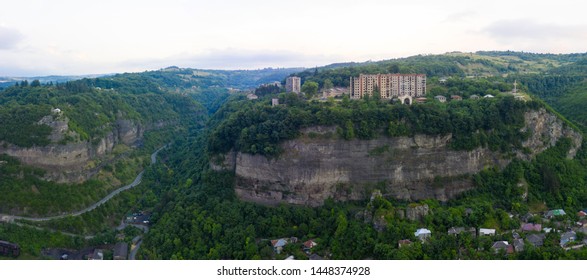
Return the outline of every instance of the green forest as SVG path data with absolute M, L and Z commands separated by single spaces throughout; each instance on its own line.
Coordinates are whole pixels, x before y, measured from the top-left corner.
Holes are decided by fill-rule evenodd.
M 113 242 L 121 232 L 114 229 L 123 217 L 139 210 L 149 210 L 151 224 L 138 255 L 139 259 L 284 259 L 292 255 L 297 259 L 573 259 L 587 259 L 587 249 L 566 250 L 560 245 L 561 237 L 583 220 L 576 213 L 587 208 L 587 148 L 584 143 L 573 159 L 567 157 L 572 142 L 567 137 L 529 161 L 514 159 L 514 151 L 528 152 L 520 145 L 529 135 L 520 131 L 524 124 L 524 113 L 543 108 L 563 118 L 565 125 L 586 131 L 587 115 L 582 108 L 585 93 L 585 54 L 555 55 L 509 52 L 479 52 L 421 56 L 377 62 L 343 63 L 309 69 L 269 69 L 250 71 L 209 71 L 172 67 L 155 71 L 125 74 L 53 84 L 19 83 L 0 92 L 0 141 L 24 147 L 49 145 L 50 128 L 37 122 L 54 108 L 60 108 L 79 138 L 67 141 L 91 141 L 102 136 L 116 118 L 126 118 L 145 124 L 163 120 L 174 124 L 173 128 L 146 135 L 144 147 L 134 151 L 118 163 L 104 167 L 121 181 L 129 180 L 142 168 L 146 169 L 142 184 L 82 216 L 26 225 L 0 224 L 0 239 L 22 244 L 23 258 L 43 258 L 42 248 L 79 248 Z M 281 156 L 280 143 L 300 136 L 300 129 L 317 125 L 336 126 L 336 134 L 315 136 L 343 140 L 404 136 L 453 134 L 450 149 L 471 150 L 482 146 L 512 157 L 511 163 L 502 170 L 489 167 L 470 177 L 475 188 L 447 202 L 433 200 L 405 201 L 375 196 L 370 200 L 339 202 L 328 199 L 320 207 L 281 205 L 269 207 L 239 200 L 234 193 L 234 173 L 211 170 L 210 163 L 215 156 L 233 150 L 273 157 Z M 428 80 L 427 97 L 461 95 L 464 101 L 446 103 L 430 102 L 408 106 L 373 98 L 350 100 L 346 97 L 322 101 L 284 92 L 260 84 L 283 80 L 288 75 L 299 75 L 303 81 L 317 82 L 320 87 L 347 86 L 350 77 L 362 73 L 426 73 Z M 8 194 L 0 198 L 0 214 L 24 205 L 37 214 L 72 210 L 97 199 L 109 190 L 100 180 L 92 180 L 80 185 L 63 185 L 42 180 L 43 170 L 25 166 L 12 158 L 2 155 L 0 159 L 0 192 Z M 449 234 L 450 228 L 495 229 L 496 235 Z M 499 240 L 514 244 L 521 239 L 525 249 L 512 252 L 494 249 L 493 244 Z M 147 155 L 162 144 L 171 142 L 170 146 L 159 154 L 159 164 L 147 166 Z M 504 93 L 512 90 L 514 81 L 518 82 L 518 89 L 531 97 L 530 102 L 519 101 Z M 418 207 L 427 207 L 427 214 L 409 220 L 403 212 Z M 525 222 L 538 223 L 551 232 L 520 231 Z M 426 241 L 421 241 L 413 234 L 422 227 L 433 232 Z M 586 235 L 577 229 L 569 246 L 580 246 Z M 36 229 L 31 226 L 96 237 L 89 239 Z M 240 89 L 256 89 L 260 99 L 248 100 Z M 288 243 L 279 252 L 272 246 L 271 241 L 286 238 Z M 567 215 L 546 218 L 544 212 L 562 208 Z M 537 246 L 527 240 L 540 233 L 542 245 Z M 302 243 L 312 239 L 317 245 L 304 251 Z M 472 101 L 470 95 L 497 95 Z M 280 106 L 271 106 L 271 98 L 278 98 Z M 136 233 L 127 232 L 126 243 Z M 31 200 L 26 198 L 30 192 L 36 193 Z

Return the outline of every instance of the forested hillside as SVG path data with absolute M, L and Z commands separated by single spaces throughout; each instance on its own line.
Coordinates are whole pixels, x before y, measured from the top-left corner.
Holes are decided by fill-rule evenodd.
M 282 93 L 265 93 L 255 100 L 248 100 L 241 89 L 251 89 L 265 82 L 280 81 L 297 70 L 281 69 L 250 71 L 223 71 L 170 68 L 142 73 L 129 73 L 57 84 L 25 83 L 0 92 L 1 141 L 27 147 L 49 145 L 50 128 L 37 122 L 56 108 L 60 108 L 77 137 L 62 141 L 91 141 L 103 135 L 112 121 L 121 117 L 145 124 L 163 119 L 175 129 L 146 134 L 144 148 L 131 151 L 128 147 L 120 147 L 115 153 L 122 161 L 104 165 L 105 173 L 82 185 L 63 185 L 42 181 L 43 171 L 25 166 L 10 157 L 0 157 L 1 193 L 11 193 L 0 198 L 1 212 L 25 206 L 34 214 L 73 210 L 99 198 L 112 188 L 99 186 L 105 182 L 126 182 L 146 167 L 143 184 L 85 215 L 33 225 L 82 234 L 101 233 L 98 237 L 87 241 L 9 224 L 0 226 L 0 239 L 22 243 L 28 257 L 40 258 L 40 249 L 48 247 L 81 248 L 90 244 L 115 243 L 117 234 L 128 232 L 114 230 L 124 215 L 140 210 L 150 211 L 150 227 L 139 252 L 140 259 L 284 259 L 291 255 L 299 259 L 587 259 L 587 249 L 565 250 L 581 244 L 586 232 L 576 224 L 584 221 L 576 213 L 587 208 L 587 149 L 585 142 L 572 158 L 573 139 L 563 137 L 552 147 L 526 160 L 517 159 L 515 153 L 533 154 L 522 146 L 532 131 L 522 131 L 525 113 L 534 110 L 544 110 L 565 119 L 565 128 L 587 128 L 587 118 L 581 105 L 585 88 L 584 54 L 557 55 L 510 52 L 479 52 L 470 54 L 457 53 L 412 57 L 379 62 L 343 63 L 297 72 L 303 82 L 314 81 L 321 86 L 347 86 L 349 77 L 364 73 L 426 73 L 428 80 L 428 103 L 406 106 L 374 98 L 355 101 L 344 97 L 319 101 L 316 97 Z M 303 137 L 329 137 L 339 142 L 420 135 L 451 135 L 450 150 L 469 151 L 483 147 L 501 154 L 511 162 L 502 169 L 489 165 L 478 173 L 465 176 L 475 187 L 446 202 L 434 200 L 409 201 L 392 199 L 387 194 L 369 193 L 370 199 L 340 203 L 329 198 L 319 207 L 301 207 L 282 204 L 270 207 L 239 200 L 235 194 L 235 175 L 230 171 L 217 171 L 210 169 L 219 154 L 238 151 L 272 159 L 281 156 L 280 143 L 301 137 L 300 129 L 315 126 L 337 127 L 330 135 L 306 133 Z M 161 152 L 158 164 L 148 167 L 146 155 L 159 145 L 170 142 L 169 147 Z M 492 248 L 497 240 L 526 245 L 511 252 Z M 441 103 L 432 100 L 436 95 L 461 95 L 464 101 Z M 540 224 L 550 232 L 522 231 L 522 227 L 526 222 Z M 427 228 L 433 233 L 425 242 L 414 236 L 418 228 Z M 515 80 L 519 91 L 529 98 L 525 101 L 515 100 L 511 94 Z M 451 228 L 475 228 L 475 234 L 450 234 Z M 567 215 L 546 218 L 545 212 L 553 209 L 563 209 Z M 576 240 L 562 246 L 562 236 L 572 229 Z M 288 244 L 278 251 L 270 242 L 283 238 Z M 497 97 L 470 101 L 469 96 L 487 94 Z M 381 147 L 365 157 L 394 152 Z M 495 235 L 477 236 L 481 228 L 495 230 Z M 303 250 L 303 242 L 315 241 L 316 246 Z M 540 237 L 541 246 L 531 243 L 534 234 Z M 440 186 L 445 182 L 440 174 L 433 183 Z M 271 106 L 271 98 L 279 99 L 280 106 Z

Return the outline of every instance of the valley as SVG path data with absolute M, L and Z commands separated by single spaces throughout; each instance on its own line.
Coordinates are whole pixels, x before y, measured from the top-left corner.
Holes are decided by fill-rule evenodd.
M 420 56 L 376 62 L 337 64 L 311 69 L 267 69 L 255 71 L 225 71 L 186 69 L 175 67 L 141 73 L 130 73 L 51 84 L 10 86 L 0 92 L 0 171 L 0 211 L 4 217 L 0 227 L 0 239 L 21 245 L 21 258 L 45 258 L 40 249 L 63 248 L 78 250 L 99 244 L 135 243 L 130 239 L 141 234 L 140 250 L 134 251 L 137 259 L 319 259 L 587 259 L 585 218 L 579 214 L 587 208 L 587 148 L 584 144 L 584 112 L 578 109 L 584 97 L 584 54 L 558 55 L 505 52 L 479 52 Z M 425 73 L 427 80 L 425 102 L 408 105 L 374 96 L 351 101 L 348 95 L 327 96 L 302 84 L 315 83 L 320 90 L 349 87 L 349 77 L 381 73 Z M 124 216 L 141 211 L 149 211 L 149 232 L 118 228 Z M 303 94 L 271 89 L 272 82 L 282 82 L 289 76 L 301 77 Z M 526 224 L 540 224 L 540 230 L 523 230 Z M 549 210 L 563 209 L 564 215 L 548 216 Z M 472 227 L 475 234 L 460 233 Z M 523 92 L 524 98 L 516 98 L 513 93 Z M 418 236 L 426 228 L 431 235 Z

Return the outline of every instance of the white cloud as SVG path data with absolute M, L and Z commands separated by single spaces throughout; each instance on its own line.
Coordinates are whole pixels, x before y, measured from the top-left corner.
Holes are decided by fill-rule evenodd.
M 7 27 L 1 26 L 0 24 L 0 50 L 9 50 L 15 48 L 19 42 L 23 39 L 23 36 L 18 30 Z
M 166 67 L 172 65 L 183 67 L 187 67 L 205 69 L 256 69 L 270 67 L 299 67 L 303 66 L 308 67 L 319 66 L 341 61 L 342 57 L 333 55 L 317 55 L 307 54 L 285 50 L 261 50 L 231 49 L 215 49 L 195 54 L 181 54 L 158 59 L 138 59 L 126 61 L 119 63 L 120 67 L 128 67 L 148 69 L 154 69 Z
M 587 25 L 566 25 L 555 23 L 545 23 L 530 19 L 513 19 L 511 20 L 502 20 L 494 22 L 483 28 L 481 32 L 487 35 L 499 44 L 508 48 L 527 51 L 559 53 L 568 52 L 585 52 L 585 47 L 587 44 Z

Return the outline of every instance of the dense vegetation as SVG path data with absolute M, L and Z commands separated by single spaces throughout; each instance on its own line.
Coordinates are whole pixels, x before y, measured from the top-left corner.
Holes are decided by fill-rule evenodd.
M 229 95 L 226 87 L 243 88 L 236 84 L 256 84 L 283 79 L 285 71 L 274 77 L 259 78 L 259 73 L 188 70 L 174 67 L 157 71 L 78 81 L 53 86 L 29 85 L 12 88 L 0 94 L 0 101 L 7 92 L 27 92 L 14 95 L 23 100 L 31 93 L 31 102 L 37 99 L 59 101 L 68 96 L 78 96 L 81 102 L 102 113 L 104 122 L 117 115 L 111 111 L 116 109 L 139 121 L 150 114 L 166 114 L 162 108 L 139 108 L 164 104 L 186 125 L 151 142 L 161 143 L 173 137 L 172 146 L 161 154 L 161 164 L 148 168 L 142 185 L 83 216 L 44 223 L 40 226 L 83 234 L 105 232 L 90 243 L 114 242 L 114 231 L 110 230 L 128 210 L 152 209 L 152 226 L 141 248 L 140 257 L 146 259 L 282 259 L 292 254 L 298 259 L 309 258 L 301 249 L 301 242 L 313 238 L 319 245 L 310 251 L 328 259 L 587 259 L 587 249 L 565 251 L 558 245 L 562 232 L 547 233 L 542 247 L 526 246 L 525 251 L 507 255 L 490 249 L 494 241 L 505 240 L 514 243 L 512 230 L 519 229 L 523 215 L 529 212 L 537 215 L 530 220 L 565 232 L 577 219 L 575 213 L 587 206 L 587 151 L 585 143 L 574 159 L 567 159 L 570 139 L 563 139 L 531 161 L 514 160 L 503 170 L 489 168 L 471 176 L 476 188 L 447 203 L 430 200 L 416 202 L 396 201 L 380 197 L 373 200 L 342 203 L 326 200 L 323 206 L 314 208 L 286 206 L 268 207 L 240 201 L 235 197 L 233 173 L 212 171 L 209 167 L 211 155 L 232 149 L 271 156 L 279 156 L 279 142 L 299 136 L 299 128 L 317 125 L 338 126 L 338 132 L 327 137 L 343 139 L 371 139 L 384 136 L 408 136 L 420 133 L 432 135 L 453 133 L 452 149 L 467 149 L 483 146 L 506 153 L 519 148 L 527 135 L 519 132 L 525 111 L 549 106 L 537 100 L 523 103 L 508 96 L 443 104 L 434 102 L 409 106 L 388 103 L 377 99 L 310 102 L 290 94 L 278 94 L 275 88 L 265 87 L 258 92 L 261 98 L 255 101 L 246 100 L 242 95 Z M 547 55 L 507 52 L 481 52 L 473 54 L 450 54 L 442 56 L 423 56 L 379 62 L 341 64 L 300 72 L 304 82 L 317 82 L 320 87 L 345 86 L 349 77 L 364 73 L 426 73 L 429 79 L 428 96 L 457 94 L 466 98 L 472 95 L 498 94 L 511 90 L 513 81 L 517 80 L 519 89 L 539 96 L 573 122 L 581 124 L 583 83 L 582 69 L 584 55 Z M 31 257 L 38 257 L 43 246 L 78 248 L 89 244 L 80 239 L 13 225 L 0 225 L 0 239 L 26 244 L 25 252 Z M 13 184 L 24 188 L 43 183 L 34 180 L 21 184 L 17 182 L 41 171 L 24 168 L 10 158 L 2 158 L 0 176 L 19 179 Z M 31 129 L 39 128 L 35 108 L 27 109 L 28 102 L 6 101 L 0 109 L 23 110 Z M 496 228 L 497 236 L 448 235 L 447 230 L 452 227 Z M 430 209 L 429 214 L 414 221 L 401 217 L 400 213 L 406 209 L 426 204 Z M 211 116 L 205 129 L 197 105 L 184 107 L 185 94 L 204 105 Z M 301 241 L 286 246 L 280 255 L 274 252 L 269 239 L 296 237 Z M 543 211 L 562 207 L 569 215 L 545 221 L 540 217 Z M 415 238 L 414 231 L 424 226 L 432 231 L 431 239 L 422 243 Z M 42 145 L 42 135 L 18 140 L 23 145 Z M 107 171 L 135 174 L 123 165 L 107 166 Z M 116 95 L 131 99 L 129 108 L 119 106 Z M 88 133 L 88 138 L 100 134 L 79 123 L 79 130 Z M 53 107 L 66 108 L 64 103 L 49 103 L 42 109 L 48 112 Z M 398 240 L 411 239 L 412 245 L 399 248 Z M 82 185 L 72 197 L 86 197 Z M 281 106 L 271 107 L 270 98 L 279 98 Z M 70 116 L 64 111 L 69 118 L 84 123 L 82 116 Z M 193 113 L 200 116 L 187 121 L 182 118 Z M 504 74 L 508 77 L 477 77 Z M 579 232 L 576 240 L 581 241 L 585 235 Z M 439 77 L 449 77 L 444 83 L 439 83 Z M 368 217 L 383 217 L 378 222 Z
M 405 202 L 380 198 L 370 202 L 340 203 L 326 201 L 323 207 L 311 208 L 288 206 L 268 207 L 240 201 L 234 195 L 232 173 L 215 172 L 208 169 L 205 137 L 195 137 L 188 141 L 180 141 L 168 156 L 165 167 L 159 165 L 164 201 L 156 208 L 155 225 L 146 238 L 141 251 L 142 259 L 278 259 L 293 255 L 298 259 L 309 258 L 301 249 L 301 243 L 287 245 L 281 254 L 276 254 L 269 243 L 270 239 L 296 237 L 302 242 L 313 238 L 319 245 L 311 251 L 323 257 L 335 259 L 495 259 L 510 258 L 533 259 L 552 259 L 585 258 L 587 250 L 565 251 L 558 244 L 559 233 L 547 234 L 544 246 L 535 248 L 527 244 L 525 251 L 511 255 L 497 254 L 490 248 L 494 241 L 503 240 L 513 241 L 511 230 L 520 228 L 520 216 L 528 212 L 538 213 L 548 208 L 564 208 L 569 213 L 574 213 L 587 203 L 587 191 L 584 187 L 587 163 L 585 149 L 580 150 L 575 160 L 566 159 L 570 141 L 564 139 L 531 162 L 515 161 L 504 170 L 488 169 L 475 176 L 476 189 L 444 206 L 433 200 L 421 201 L 432 209 L 422 220 L 411 221 L 394 214 L 413 205 Z M 449 228 L 458 226 L 495 228 L 499 233 L 495 236 L 474 237 L 469 235 L 452 236 L 446 233 Z M 363 219 L 365 211 L 371 212 L 373 217 L 385 216 L 386 227 L 378 232 L 369 220 Z M 434 233 L 428 242 L 420 243 L 414 236 L 416 228 L 426 227 Z M 409 239 L 414 242 L 411 246 L 397 248 L 398 240 Z M 521 181 L 527 189 L 529 195 L 524 199 L 525 188 L 518 185 Z M 192 151 L 196 155 L 184 156 L 186 151 Z M 544 225 L 555 227 L 554 221 Z M 472 210 L 470 214 L 465 214 L 467 208 Z M 227 114 L 223 109 L 218 114 Z M 571 214 L 571 221 L 577 219 Z M 224 109 L 234 105 L 229 103 Z
M 480 146 L 486 146 L 493 150 L 509 151 L 513 148 L 520 148 L 525 136 L 520 130 L 524 123 L 523 115 L 526 110 L 539 108 L 539 104 L 535 102 L 524 102 L 516 101 L 510 96 L 496 99 L 468 100 L 443 104 L 435 102 L 410 106 L 389 103 L 378 100 L 365 100 L 354 102 L 347 100 L 340 102 L 320 102 L 308 103 L 301 100 L 294 94 L 280 96 L 280 104 L 287 105 L 271 107 L 266 100 L 256 103 L 249 102 L 242 100 L 231 103 L 222 110 L 233 112 L 225 118 L 211 134 L 209 150 L 213 153 L 225 153 L 232 149 L 249 153 L 275 156 L 279 154 L 279 142 L 297 137 L 301 128 L 319 125 L 330 126 L 334 125 L 338 127 L 338 135 L 332 136 L 347 139 L 371 139 L 384 135 L 392 137 L 397 136 L 412 136 L 416 134 L 439 135 L 453 134 L 452 148 L 470 150 Z

